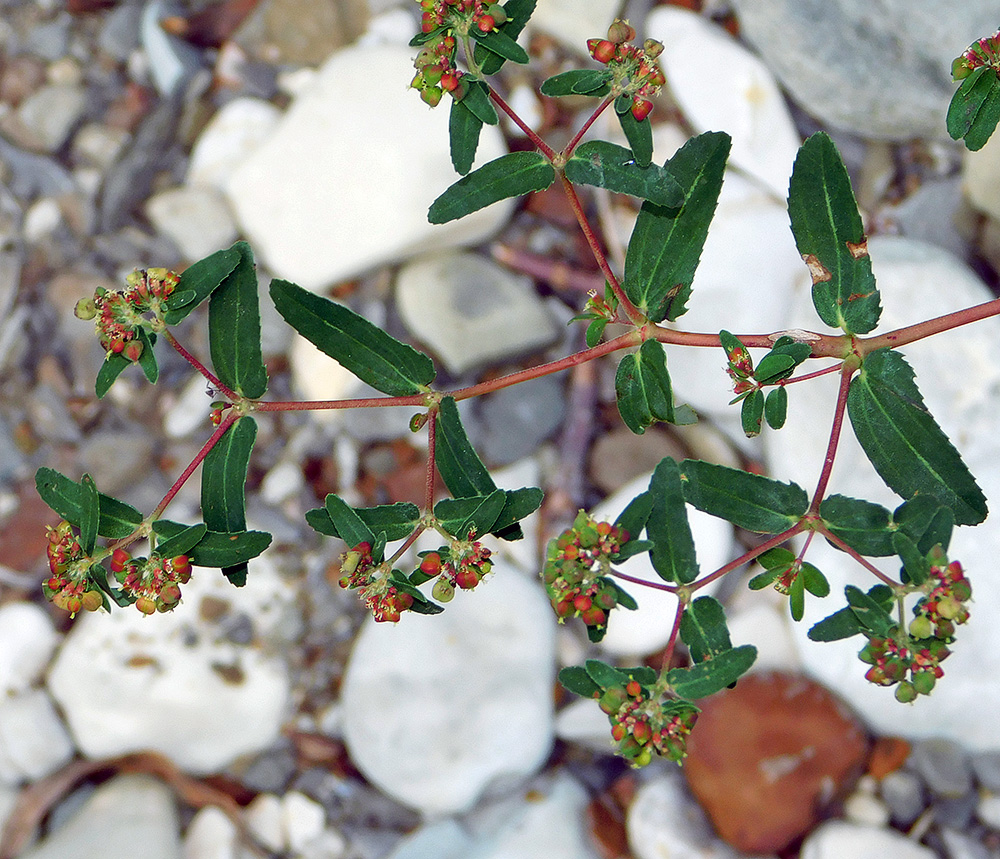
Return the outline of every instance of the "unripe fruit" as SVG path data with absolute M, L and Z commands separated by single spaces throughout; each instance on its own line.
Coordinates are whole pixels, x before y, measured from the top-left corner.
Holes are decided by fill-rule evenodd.
M 599 699 L 599 705 L 602 710 L 609 715 L 616 714 L 625 702 L 626 698 L 622 689 L 613 687 L 606 690 Z
M 96 315 L 96 306 L 93 298 L 85 298 L 80 299 L 77 303 L 74 309 L 74 313 L 76 317 L 82 320 L 92 320 Z
M 616 723 L 612 728 L 612 736 L 614 740 L 619 742 L 626 736 L 626 728 L 620 723 Z
M 626 691 L 632 698 L 639 698 L 642 692 L 642 688 L 638 681 L 630 680 L 626 686 Z
M 423 101 L 431 107 L 435 107 L 439 104 L 443 94 L 442 88 L 435 86 L 423 88 L 420 94 Z
M 632 104 L 631 111 L 634 118 L 638 121 L 642 121 L 648 116 L 652 109 L 653 105 L 650 101 L 639 98 L 634 98 Z
M 144 347 L 142 342 L 134 340 L 127 343 L 123 351 L 124 356 L 133 363 L 139 361 L 140 358 L 143 352 Z
M 646 39 L 643 44 L 643 50 L 648 58 L 654 59 L 662 53 L 664 49 L 664 45 L 659 41 L 651 39 Z
M 941 617 L 949 620 L 953 619 L 958 615 L 962 608 L 959 602 L 952 597 L 945 597 L 938 602 L 937 610 Z
M 486 7 L 486 11 L 494 20 L 497 26 L 501 25 L 507 21 L 507 14 L 504 8 L 498 3 L 492 3 Z
M 446 579 L 437 579 L 434 585 L 431 592 L 432 597 L 439 602 L 446 603 L 453 599 L 455 591 L 454 585 Z
M 897 687 L 894 694 L 897 700 L 901 703 L 912 703 L 916 698 L 918 693 L 913 684 L 907 681 L 902 681 Z
M 911 636 L 918 639 L 924 639 L 933 636 L 933 626 L 929 618 L 924 615 L 919 615 L 910 622 L 908 630 Z
M 601 609 L 596 607 L 592 607 L 581 614 L 581 618 L 587 626 L 600 626 L 606 623 L 607 619 L 607 614 Z
M 603 40 L 593 39 L 588 41 L 588 48 L 593 58 L 601 63 L 606 64 L 612 60 L 615 55 L 616 45 L 612 42 L 608 40 Z
M 913 674 L 912 684 L 917 693 L 928 696 L 936 684 L 936 678 L 932 671 L 920 671 Z
M 131 559 L 129 554 L 124 548 L 116 548 L 112 554 L 110 565 L 111 571 L 116 573 L 123 571 L 125 564 Z
M 96 590 L 89 590 L 82 595 L 81 600 L 82 608 L 87 611 L 95 611 L 103 607 L 103 598 L 100 592 Z
M 652 733 L 649 724 L 643 721 L 640 721 L 635 724 L 632 730 L 632 734 L 639 743 L 645 745 L 649 740 Z
M 135 604 L 137 609 L 143 614 L 148 615 L 155 613 L 156 609 L 156 604 L 154 600 L 148 597 L 144 596 L 138 598 Z
M 405 592 L 397 593 L 396 602 L 397 607 L 401 612 L 409 609 L 413 606 L 414 599 L 412 595 Z
M 476 587 L 480 580 L 475 570 L 469 567 L 464 567 L 457 572 L 456 579 L 456 583 L 461 589 L 470 590 Z
M 575 610 L 571 600 L 560 600 L 555 606 L 555 612 L 559 618 L 565 618 L 571 615 Z
M 442 565 L 440 554 L 436 552 L 429 552 L 423 559 L 420 565 L 420 571 L 426 575 L 431 576 L 439 575 Z
M 584 612 L 588 611 L 592 605 L 592 601 L 589 596 L 582 594 L 575 597 L 573 604 L 577 611 Z
M 492 15 L 486 14 L 481 16 L 480 16 L 476 23 L 480 31 L 484 33 L 487 33 L 491 31 L 495 28 L 496 22 L 495 18 Z
M 627 21 L 616 19 L 608 29 L 608 39 L 614 43 L 618 44 L 631 41 L 636 35 L 635 29 L 629 25 Z

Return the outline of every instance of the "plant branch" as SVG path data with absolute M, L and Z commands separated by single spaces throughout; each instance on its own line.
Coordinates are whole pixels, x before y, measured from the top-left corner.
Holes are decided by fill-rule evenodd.
M 606 108 L 613 103 L 614 99 L 610 94 L 602 101 L 572 139 L 563 150 L 562 154 L 565 159 L 568 159 L 586 132 Z
M 164 329 L 162 333 L 165 338 L 179 353 L 223 395 L 232 402 L 244 399 L 225 385 L 213 374 L 194 356 L 182 346 L 169 329 Z
M 671 661 L 676 644 L 682 618 L 688 604 L 679 599 L 675 614 L 674 622 L 671 631 L 667 644 L 664 650 L 661 665 L 661 673 L 665 673 L 669 669 Z
M 657 582 L 653 582 L 633 576 L 612 568 L 609 571 L 609 575 L 627 582 L 652 589 L 677 594 L 678 586 Z
M 816 522 L 813 529 L 851 557 L 858 563 L 887 585 L 895 589 L 899 586 L 899 583 L 890 578 L 840 538 L 827 529 L 823 522 Z
M 893 348 L 908 344 L 945 331 L 994 316 L 1000 315 L 1000 298 L 993 300 L 932 319 L 870 338 L 859 340 L 857 344 L 859 353 L 863 355 L 880 348 L 889 347 Z
M 707 585 L 726 574 L 748 563 L 765 552 L 780 545 L 802 531 L 805 527 L 802 520 L 790 528 L 774 536 L 711 573 L 687 586 L 693 592 Z
M 835 411 L 826 453 L 823 466 L 812 501 L 809 508 L 809 513 L 818 514 L 820 504 L 824 496 L 830 479 L 844 420 L 850 383 L 856 369 L 852 363 L 846 362 L 841 366 L 841 379 Z
M 535 147 L 547 158 L 551 161 L 557 159 L 557 153 L 537 135 L 506 102 L 496 91 L 493 87 L 488 85 L 490 97 L 528 138 Z

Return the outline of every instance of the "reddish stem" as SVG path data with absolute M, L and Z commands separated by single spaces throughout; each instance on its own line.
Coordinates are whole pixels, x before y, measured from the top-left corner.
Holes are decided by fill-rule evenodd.
M 422 407 L 426 405 L 426 396 L 418 393 L 417 395 L 336 400 L 330 401 L 288 401 L 256 402 L 252 403 L 254 411 L 332 410 L 337 409 L 381 407 L 408 406 Z
M 542 140 L 534 130 L 530 128 L 493 88 L 488 85 L 490 98 L 494 101 L 524 133 L 535 147 L 552 162 L 557 157 L 557 153 Z
M 614 99 L 612 96 L 608 96 L 600 104 L 564 149 L 562 154 L 565 159 L 569 158 L 583 136 L 594 122 L 607 107 L 613 103 Z
M 887 585 L 895 590 L 900 584 L 891 579 L 845 542 L 827 529 L 823 522 L 816 522 L 814 528 L 815 532 L 820 534 L 840 549 L 849 555 L 858 563 Z
M 689 585 L 689 589 L 693 592 L 705 586 L 726 574 L 748 563 L 765 552 L 780 545 L 799 533 L 805 528 L 801 521 L 783 532 L 774 536 L 763 543 L 749 550 L 742 555 L 708 575 Z
M 237 394 L 226 386 L 213 374 L 194 356 L 185 349 L 177 340 L 169 329 L 164 329 L 162 333 L 165 338 L 178 352 L 222 394 L 231 401 L 242 399 Z
M 841 381 L 825 459 L 819 480 L 808 513 L 818 514 L 820 504 L 825 494 L 832 472 L 846 409 L 848 392 L 851 380 L 856 368 L 845 361 L 841 368 Z
M 858 352 L 863 355 L 880 348 L 902 346 L 939 333 L 993 316 L 1000 315 L 1000 298 L 993 300 L 932 319 L 867 339 L 858 341 Z
M 686 601 L 678 600 L 674 621 L 669 639 L 663 652 L 663 656 L 661 664 L 661 672 L 665 672 L 669 669 L 676 643 L 682 618 L 687 605 Z
M 584 293 L 602 290 L 606 279 L 596 273 L 575 268 L 566 263 L 495 242 L 490 249 L 493 258 L 507 267 L 547 283 L 556 291 L 568 291 Z
M 677 593 L 677 586 L 664 583 L 650 581 L 632 576 L 615 569 L 611 569 L 609 573 L 613 577 L 638 585 L 652 589 L 664 591 L 671 593 Z
M 824 376 L 840 370 L 842 366 L 842 362 L 818 371 L 786 379 L 779 382 L 779 384 L 784 386 L 790 384 Z
M 425 484 L 424 511 L 428 513 L 433 510 L 435 477 L 436 469 L 435 463 L 436 455 L 436 425 L 437 409 L 431 409 L 427 417 L 428 437 L 428 458 L 426 471 Z

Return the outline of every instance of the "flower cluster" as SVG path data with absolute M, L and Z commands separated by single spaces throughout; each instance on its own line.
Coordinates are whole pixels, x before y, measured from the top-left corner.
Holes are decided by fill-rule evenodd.
M 965 576 L 960 562 L 954 561 L 944 566 L 931 566 L 929 580 L 933 583 L 930 592 L 920 600 L 914 610 L 916 615 L 909 625 L 910 635 L 920 639 L 932 637 L 952 642 L 955 632 L 955 625 L 965 623 L 970 616 L 966 604 L 971 598 L 971 585 Z
M 735 394 L 740 395 L 759 387 L 754 378 L 754 367 L 752 358 L 747 349 L 741 344 L 727 349 L 728 365 L 726 370 L 733 382 L 733 389 Z
M 548 595 L 560 622 L 569 617 L 580 617 L 588 627 L 603 627 L 607 625 L 608 612 L 618 604 L 620 593 L 617 586 L 606 576 L 610 569 L 610 557 L 616 554 L 629 537 L 623 530 L 606 522 L 598 522 L 581 510 L 571 527 L 549 543 L 543 577 Z
M 189 582 L 191 574 L 191 561 L 186 555 L 179 555 L 169 559 L 155 556 L 147 558 L 131 558 L 125 550 L 117 549 L 112 555 L 110 567 L 127 595 L 134 599 L 134 604 L 139 611 L 146 615 L 173 610 L 181 600 L 180 585 Z
M 403 611 L 408 610 L 413 604 L 413 596 L 397 587 L 393 582 L 387 565 L 374 562 L 372 554 L 372 545 L 363 541 L 341 557 L 340 577 L 339 584 L 344 589 L 359 589 L 363 600 L 376 622 L 398 622 Z
M 42 584 L 45 597 L 58 607 L 73 614 L 81 610 L 95 611 L 103 606 L 105 600 L 89 574 L 94 560 L 85 554 L 69 522 L 62 521 L 54 528 L 48 527 L 48 539 L 47 554 L 51 576 Z
M 991 37 L 985 37 L 972 44 L 963 54 L 954 60 L 952 68 L 953 79 L 957 81 L 966 78 L 977 68 L 984 66 L 991 66 L 1000 76 L 1000 30 Z
M 662 53 L 663 44 L 648 38 L 640 49 L 630 43 L 637 33 L 626 21 L 617 20 L 609 27 L 607 39 L 588 39 L 587 47 L 594 59 L 607 66 L 612 73 L 610 84 L 612 94 L 628 96 L 632 98 L 631 111 L 637 121 L 643 121 L 652 110 L 652 98 L 658 95 L 665 81 L 665 77 L 656 59 Z
M 166 309 L 164 302 L 172 294 L 178 281 L 178 275 L 163 268 L 154 268 L 143 270 L 136 270 L 126 277 L 127 288 L 123 291 L 111 291 L 98 287 L 93 298 L 84 298 L 77 303 L 75 313 L 79 318 L 87 320 L 96 318 L 98 337 L 102 347 L 110 354 L 122 354 L 131 361 L 139 361 L 144 345 L 137 339 L 139 329 L 149 324 L 143 314 L 151 313 L 158 318 L 162 316 Z
M 686 741 L 697 719 L 697 709 L 689 703 L 674 699 L 662 702 L 651 697 L 648 689 L 634 679 L 621 686 L 612 686 L 595 695 L 602 710 L 607 714 L 612 725 L 612 735 L 621 754 L 636 767 L 644 766 L 650 762 L 654 753 L 678 763 L 686 756 Z
M 470 532 L 467 540 L 454 540 L 449 547 L 424 554 L 420 567 L 420 572 L 429 578 L 438 577 L 432 590 L 432 596 L 440 602 L 449 602 L 453 597 L 456 587 L 466 590 L 474 589 L 492 569 L 491 551 L 475 539 L 475 532 Z

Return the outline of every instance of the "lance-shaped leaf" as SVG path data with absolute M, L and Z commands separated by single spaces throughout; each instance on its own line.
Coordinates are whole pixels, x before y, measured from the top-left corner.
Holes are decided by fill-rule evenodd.
M 591 698 L 601 693 L 601 688 L 590 676 L 586 669 L 581 666 L 570 666 L 560 670 L 558 676 L 559 681 L 567 690 L 585 698 Z
M 270 294 L 278 311 L 288 323 L 322 351 L 372 387 L 392 396 L 405 396 L 418 393 L 434 379 L 435 372 L 432 360 L 425 354 L 397 340 L 348 308 L 284 280 L 276 279 L 271 282 Z
M 694 276 L 720 193 L 731 141 L 726 133 L 710 132 L 691 139 L 664 166 L 681 187 L 684 194 L 683 204 L 676 208 L 665 208 L 649 202 L 643 204 L 631 237 L 626 256 L 624 290 L 633 303 L 653 321 L 675 320 L 685 312 Z
M 167 520 L 158 520 L 152 523 L 152 530 L 158 537 L 155 547 L 156 554 L 161 557 L 174 557 L 188 554 L 207 534 L 208 528 L 202 523 L 191 525 L 185 525 Z
M 526 487 L 513 490 L 505 490 L 505 503 L 499 515 L 491 528 L 491 533 L 508 540 L 520 539 L 522 535 L 520 527 L 515 524 L 532 513 L 540 507 L 544 497 L 542 490 L 535 487 Z
M 260 555 L 271 543 L 272 535 L 266 532 L 245 530 L 230 532 L 208 531 L 204 524 L 191 526 L 166 520 L 158 520 L 152 527 L 165 542 L 158 545 L 157 552 L 162 556 L 171 556 L 177 554 L 172 548 L 175 540 L 187 543 L 195 533 L 200 533 L 201 537 L 189 548 L 183 551 L 195 566 L 229 569 L 234 573 L 226 573 L 233 582 L 237 571 L 241 571 L 245 581 L 245 563 Z
M 606 95 L 610 89 L 608 82 L 612 74 L 606 69 L 567 70 L 545 80 L 540 87 L 540 92 L 544 95 L 552 97 L 579 95 L 600 96 Z
M 147 380 L 152 384 L 157 383 L 159 370 L 153 347 L 156 341 L 156 334 L 148 331 L 144 328 L 140 328 L 137 333 L 137 340 L 144 345 L 137 363 L 142 370 Z
M 671 383 L 667 368 L 665 351 L 658 341 L 650 339 L 645 341 L 637 352 L 625 355 L 620 362 L 614 379 L 619 412 L 625 424 L 636 434 L 643 434 L 648 426 L 657 421 L 674 422 L 675 416 Z
M 930 572 L 930 563 L 917 547 L 916 543 L 903 533 L 897 532 L 892 537 L 893 546 L 902 563 L 907 580 L 918 587 L 925 582 Z
M 476 42 L 500 57 L 521 64 L 527 64 L 529 60 L 528 54 L 511 36 L 506 34 L 502 29 L 494 29 L 487 33 L 484 33 L 476 27 L 471 27 L 469 33 L 476 41 Z
M 108 352 L 97 374 L 95 381 L 95 393 L 98 398 L 104 397 L 120 374 L 132 364 L 123 354 Z
M 947 114 L 947 128 L 951 137 L 956 140 L 964 138 L 966 146 L 975 152 L 983 147 L 995 130 L 1000 119 L 1000 78 L 991 66 L 980 66 L 964 79 L 952 99 Z
M 209 306 L 209 344 L 213 366 L 220 381 L 234 391 L 252 399 L 260 398 L 267 389 L 267 373 L 262 359 L 261 330 L 257 277 L 252 253 L 248 244 L 239 241 L 234 247 L 240 252 L 240 259 L 235 268 L 211 294 Z
M 251 417 L 246 416 L 237 420 L 207 454 L 203 462 L 201 489 L 201 502 L 204 521 L 209 531 L 232 532 L 246 531 L 245 505 L 245 487 L 250 456 L 256 438 L 257 426 Z M 224 568 L 223 572 L 234 585 L 241 586 L 246 582 L 247 567 L 245 563 L 238 563 Z
M 805 490 L 794 483 L 786 483 L 730 467 L 689 459 L 680 464 L 685 500 L 695 507 L 712 515 L 726 519 L 747 530 L 762 533 L 779 533 L 796 524 L 807 511 L 809 502 Z
M 848 333 L 868 333 L 876 327 L 881 311 L 880 298 L 872 271 L 862 224 L 848 174 L 836 146 L 827 134 L 818 131 L 802 145 L 795 162 L 789 188 L 788 207 L 792 230 L 798 250 L 807 264 L 813 281 L 812 296 L 816 311 L 825 323 Z
M 188 267 L 181 275 L 173 293 L 166 301 L 167 311 L 163 320 L 171 326 L 180 322 L 215 291 L 239 265 L 243 255 L 238 244 L 224 250 L 218 251 Z
M 894 554 L 890 526 L 891 518 L 889 510 L 878 504 L 841 495 L 830 495 L 823 500 L 819 509 L 820 515 L 829 531 L 865 556 L 882 557 Z
M 335 494 L 331 493 L 326 496 L 325 507 L 332 522 L 340 537 L 352 548 L 366 542 L 373 547 L 376 541 L 375 533 L 359 515 L 355 510 Z
M 81 484 L 51 468 L 43 467 L 36 472 L 36 488 L 43 501 L 61 517 L 77 527 L 81 526 L 83 520 L 82 501 L 81 496 L 83 489 Z M 98 535 L 114 539 L 119 539 L 129 536 L 143 520 L 142 514 L 133 506 L 103 493 L 98 493 L 99 515 L 97 531 Z
M 420 520 L 420 510 L 415 504 L 404 502 L 365 508 L 352 508 L 354 512 L 373 534 L 383 533 L 388 542 L 403 539 L 413 532 Z M 305 515 L 307 523 L 315 530 L 327 536 L 338 537 L 342 536 L 325 506 L 307 511 Z
M 654 545 L 650 553 L 650 559 L 659 576 L 669 582 L 684 584 L 694 581 L 699 573 L 693 538 L 690 530 L 679 467 L 674 459 L 664 458 L 657 466 L 652 476 L 648 490 L 652 498 L 652 506 L 646 526 L 647 535 Z
M 719 655 L 732 648 L 724 610 L 721 604 L 711 596 L 704 596 L 696 599 L 688 606 L 681 618 L 680 631 L 681 638 L 688 647 L 692 659 L 696 664 Z
M 509 153 L 484 165 L 453 184 L 431 204 L 428 214 L 429 223 L 442 224 L 468 215 L 500 200 L 543 190 L 549 187 L 555 179 L 555 173 L 551 163 L 542 154 L 531 151 Z
M 453 166 L 458 174 L 465 175 L 470 171 L 475 158 L 483 121 L 470 110 L 463 102 L 453 100 L 449 117 L 449 130 L 450 152 Z
M 937 544 L 947 551 L 954 523 L 954 516 L 948 508 L 942 506 L 935 498 L 925 495 L 918 495 L 899 506 L 893 513 L 893 526 L 906 535 L 916 543 L 920 551 L 925 554 Z
M 880 636 L 887 636 L 895 625 L 888 606 L 884 602 L 870 594 L 865 593 L 853 585 L 847 585 L 844 591 L 850 608 L 863 628 L 871 631 Z
M 680 186 L 667 170 L 656 165 L 640 166 L 631 150 L 605 141 L 596 140 L 585 143 L 577 148 L 565 164 L 565 175 L 571 182 L 595 186 L 645 199 L 665 207 L 678 207 L 684 202 L 684 195 Z
M 498 125 L 499 119 L 496 110 L 490 100 L 489 95 L 489 90 L 485 83 L 481 81 L 471 80 L 464 96 L 459 103 L 466 108 L 478 119 L 481 124 Z M 478 130 L 476 134 L 478 139 Z
M 731 685 L 752 666 L 757 654 L 756 648 L 751 645 L 743 645 L 723 652 L 706 661 L 688 668 L 675 668 L 667 672 L 667 679 L 674 691 L 682 698 L 696 700 L 714 694 Z
M 512 40 L 516 40 L 534 11 L 537 0 L 508 0 L 504 5 L 504 10 L 508 20 L 498 28 L 505 36 Z M 505 58 L 499 52 L 495 53 L 487 49 L 481 42 L 477 42 L 474 51 L 475 62 L 480 66 L 483 74 L 488 76 L 496 74 L 505 62 Z
M 636 120 L 630 109 L 623 112 L 617 112 L 619 122 L 638 165 L 644 168 L 650 165 L 653 152 L 652 125 L 650 119 Z
M 765 404 L 765 397 L 760 389 L 751 391 L 744 397 L 741 407 L 741 426 L 748 439 L 759 435 L 761 430 Z
M 98 534 L 100 513 L 100 502 L 99 493 L 92 477 L 85 473 L 82 477 L 80 486 L 81 490 L 79 495 L 81 516 L 80 527 L 80 544 L 84 554 L 90 556 L 94 551 Z
M 818 622 L 808 631 L 809 640 L 824 642 L 839 640 L 851 637 L 861 632 L 865 627 L 849 605 Z M 887 617 L 894 600 L 892 592 L 887 586 L 879 584 L 872 587 L 868 592 L 867 596 Z
M 848 413 L 856 436 L 869 459 L 887 485 L 906 500 L 918 495 L 929 495 L 951 510 L 958 525 L 973 525 L 982 522 L 988 513 L 985 497 L 957 451 L 926 408 L 910 367 L 899 353 L 888 349 L 880 349 L 867 356 L 857 377 L 852 381 L 847 399 Z
M 493 529 L 506 501 L 506 493 L 502 490 L 498 489 L 488 495 L 454 499 L 444 499 L 435 506 L 434 512 L 441 525 L 448 533 L 465 540 L 472 529 L 479 535 L 487 533 Z

